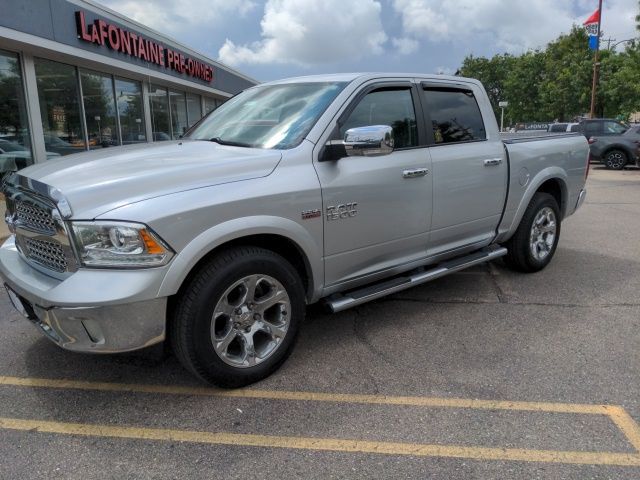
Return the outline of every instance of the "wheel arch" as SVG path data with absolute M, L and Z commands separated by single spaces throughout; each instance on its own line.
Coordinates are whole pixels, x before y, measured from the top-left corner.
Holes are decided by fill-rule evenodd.
M 551 167 L 538 173 L 533 179 L 524 193 L 508 230 L 506 234 L 500 236 L 499 241 L 504 242 L 514 235 L 523 217 L 527 207 L 536 193 L 541 192 L 549 193 L 557 200 L 560 211 L 561 220 L 567 216 L 569 199 L 568 180 L 566 172 L 558 167 Z
M 175 295 L 198 270 L 205 263 L 214 255 L 222 250 L 236 246 L 256 246 L 275 252 L 290 261 L 299 274 L 304 285 L 307 301 L 312 302 L 316 300 L 322 285 L 322 261 L 321 250 L 308 231 L 292 220 L 276 217 L 249 217 L 229 221 L 211 228 L 194 239 L 175 256 L 157 295 L 161 297 Z

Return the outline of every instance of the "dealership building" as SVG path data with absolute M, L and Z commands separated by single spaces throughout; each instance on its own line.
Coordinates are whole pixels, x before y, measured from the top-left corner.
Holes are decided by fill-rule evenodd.
M 240 91 L 258 82 L 113 11 L 86 0 L 0 0 L 1 11 L 0 20 L 0 170 L 4 173 L 22 168 L 32 163 L 78 152 L 138 143 L 176 139 L 203 116 Z

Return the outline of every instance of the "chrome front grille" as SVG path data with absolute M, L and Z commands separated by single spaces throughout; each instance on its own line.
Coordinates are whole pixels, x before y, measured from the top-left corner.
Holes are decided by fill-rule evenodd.
M 46 210 L 35 205 L 22 201 L 15 201 L 15 212 L 16 218 L 15 220 L 25 227 L 51 236 L 55 235 L 56 231 L 56 225 L 50 210 Z
M 57 242 L 31 238 L 24 238 L 24 244 L 26 257 L 32 260 L 42 266 L 51 270 L 61 273 L 66 272 L 68 268 L 68 262 L 64 251 L 61 245 Z
M 6 219 L 11 231 L 15 233 L 15 243 L 24 260 L 34 268 L 46 274 L 56 278 L 63 279 L 78 268 L 76 257 L 72 248 L 67 227 L 58 207 L 58 202 L 50 194 L 50 189 L 44 185 L 29 179 L 18 177 L 16 182 L 6 182 L 2 191 L 5 195 L 7 208 Z

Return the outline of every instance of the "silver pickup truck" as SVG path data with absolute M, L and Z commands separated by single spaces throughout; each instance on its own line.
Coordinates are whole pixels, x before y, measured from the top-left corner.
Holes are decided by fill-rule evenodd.
M 5 180 L 6 221 L 13 234 L 0 249 L 0 273 L 14 306 L 59 346 L 73 351 L 111 353 L 139 349 L 166 340 L 184 366 L 203 380 L 227 387 L 246 385 L 272 373 L 289 356 L 308 304 L 323 301 L 334 313 L 498 257 L 517 270 L 534 273 L 549 264 L 558 244 L 561 221 L 575 212 L 585 198 L 585 182 L 588 171 L 588 144 L 581 134 L 562 134 L 555 137 L 502 139 L 485 91 L 478 81 L 458 77 L 384 74 L 342 74 L 282 80 L 249 88 L 206 117 L 179 141 L 107 149 L 53 160 L 24 169 Z

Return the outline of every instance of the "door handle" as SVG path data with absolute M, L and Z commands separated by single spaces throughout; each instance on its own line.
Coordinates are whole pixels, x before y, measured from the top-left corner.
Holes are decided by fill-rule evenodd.
M 484 165 L 487 166 L 496 166 L 501 164 L 502 162 L 502 158 L 498 158 L 485 159 L 484 161 Z
M 403 172 L 403 178 L 414 178 L 424 176 L 428 174 L 429 170 L 425 168 L 417 168 L 419 169 L 405 170 Z

